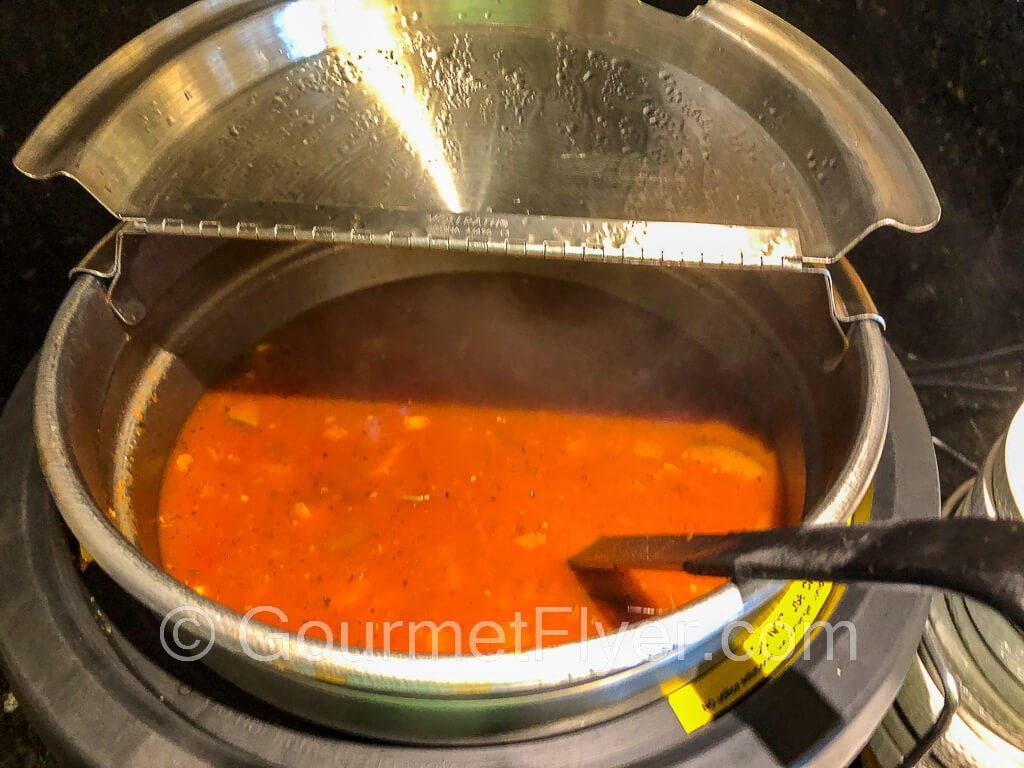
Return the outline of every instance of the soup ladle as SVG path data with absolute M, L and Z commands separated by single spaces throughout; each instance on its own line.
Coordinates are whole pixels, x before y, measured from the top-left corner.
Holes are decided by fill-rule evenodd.
M 585 585 L 609 585 L 603 574 L 633 570 L 681 570 L 697 575 L 750 579 L 803 579 L 839 582 L 873 582 L 926 586 L 964 594 L 990 605 L 1024 633 L 1024 522 L 970 518 L 958 518 L 845 526 L 804 526 L 722 534 L 687 534 L 602 537 L 568 560 Z M 602 600 L 610 601 L 606 590 Z

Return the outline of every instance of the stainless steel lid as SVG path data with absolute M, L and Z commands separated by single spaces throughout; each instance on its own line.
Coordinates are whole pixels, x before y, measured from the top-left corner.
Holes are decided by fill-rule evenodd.
M 50 112 L 16 157 L 16 165 L 30 176 L 70 175 L 134 230 L 241 237 L 366 242 L 607 259 L 705 261 L 780 267 L 788 261 L 832 262 L 881 224 L 918 232 L 936 224 L 940 207 L 924 169 L 894 120 L 859 81 L 827 52 L 781 20 L 747 0 L 711 0 L 683 19 L 630 0 L 575 0 L 557 3 L 428 0 L 392 5 L 392 0 L 203 0 L 144 33 L 96 68 Z

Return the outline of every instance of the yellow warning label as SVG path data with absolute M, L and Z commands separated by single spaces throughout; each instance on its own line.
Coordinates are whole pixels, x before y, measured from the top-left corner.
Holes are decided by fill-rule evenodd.
M 804 644 L 805 637 L 814 624 L 826 620 L 843 589 L 827 582 L 800 581 L 789 584 L 778 598 L 750 624 L 736 623 L 723 644 L 729 643 L 726 658 L 691 681 L 671 680 L 662 684 L 662 690 L 683 728 L 689 733 L 708 723 L 718 714 L 728 709 L 781 667 L 789 663 Z M 853 517 L 858 521 L 868 519 L 873 494 L 870 488 Z
M 729 644 L 729 657 L 689 683 L 671 682 L 661 686 L 684 729 L 690 733 L 710 721 L 716 714 L 728 708 L 787 661 L 812 623 L 816 621 L 833 588 L 830 583 L 805 581 L 792 583 L 773 604 L 769 613 L 750 631 L 738 627 Z

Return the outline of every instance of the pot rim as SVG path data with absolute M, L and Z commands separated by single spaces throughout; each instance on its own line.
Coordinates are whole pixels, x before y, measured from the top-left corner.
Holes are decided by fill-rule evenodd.
M 754 609 L 781 593 L 783 582 L 760 582 L 741 585 L 731 582 L 673 612 L 588 640 L 505 654 L 434 656 L 401 654 L 336 646 L 254 621 L 191 590 L 151 562 L 120 533 L 94 501 L 76 465 L 68 436 L 61 430 L 58 377 L 68 338 L 66 331 L 79 306 L 102 287 L 87 276 L 74 283 L 52 322 L 42 349 L 35 390 L 34 425 L 43 473 L 65 522 L 105 572 L 164 621 L 160 630 L 171 620 L 199 640 L 201 646 L 218 648 L 268 664 L 275 669 L 322 681 L 379 692 L 412 695 L 470 696 L 519 694 L 585 684 L 662 665 L 681 657 L 686 650 L 707 642 Z M 857 428 L 837 479 L 804 519 L 804 525 L 836 524 L 848 520 L 870 485 L 882 451 L 888 422 L 889 382 L 882 331 L 874 321 L 859 321 L 848 327 L 849 354 L 860 354 L 863 398 L 857 410 Z

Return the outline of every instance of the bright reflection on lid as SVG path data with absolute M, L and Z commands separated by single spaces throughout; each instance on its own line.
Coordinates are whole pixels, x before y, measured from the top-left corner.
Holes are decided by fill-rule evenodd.
M 608 231 L 601 240 L 606 248 L 621 248 L 628 254 L 642 253 L 644 259 L 660 259 L 677 262 L 703 262 L 727 264 L 737 264 L 751 260 L 760 260 L 767 264 L 780 264 L 784 260 L 801 258 L 799 234 L 795 228 L 752 227 L 686 222 L 652 222 L 642 221 L 626 224 L 622 233 Z
M 445 206 L 452 211 L 462 210 L 452 171 L 436 126 L 426 105 L 417 95 L 413 71 L 404 58 L 403 34 L 397 24 L 398 16 L 384 10 L 371 0 L 301 0 L 286 6 L 274 16 L 274 26 L 290 57 L 298 59 L 316 55 L 327 49 L 334 49 L 351 62 L 365 86 L 375 94 L 381 107 L 390 115 L 418 156 L 432 179 Z

